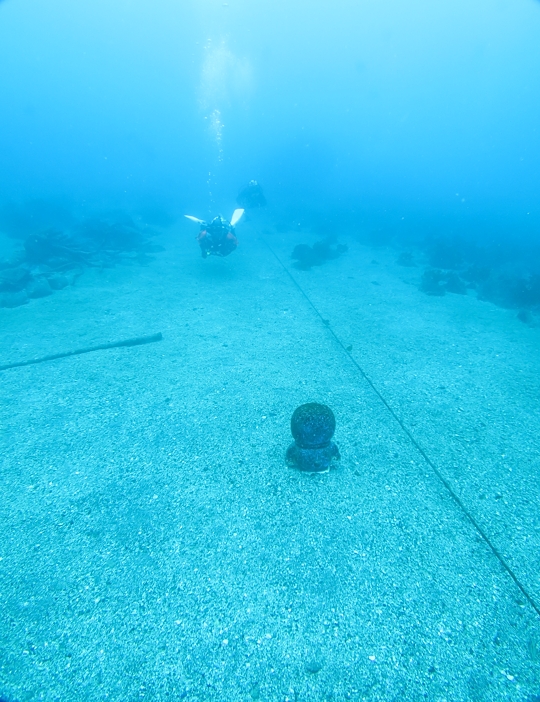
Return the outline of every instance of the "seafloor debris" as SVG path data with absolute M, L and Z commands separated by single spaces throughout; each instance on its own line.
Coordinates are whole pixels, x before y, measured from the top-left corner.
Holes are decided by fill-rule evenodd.
M 431 296 L 444 296 L 447 292 L 465 295 L 468 289 L 474 289 L 479 300 L 487 301 L 504 308 L 519 310 L 518 318 L 529 324 L 533 318 L 533 313 L 540 312 L 540 274 L 526 273 L 509 270 L 504 271 L 482 266 L 473 265 L 461 270 L 453 270 L 434 268 L 426 268 L 422 275 L 420 283 L 420 290 Z
M 331 239 L 329 238 L 317 242 L 311 246 L 304 244 L 297 245 L 290 256 L 295 260 L 294 266 L 299 269 L 308 271 L 311 267 L 321 265 L 328 260 L 337 258 L 348 250 L 348 246 L 340 244 L 334 245 Z
M 420 283 L 420 290 L 431 296 L 443 296 L 447 291 L 466 295 L 467 289 L 475 290 L 479 300 L 487 301 L 504 308 L 518 310 L 518 319 L 527 324 L 536 325 L 535 317 L 540 313 L 540 277 L 539 260 L 540 245 L 535 241 L 521 246 L 512 246 L 510 237 L 507 242 L 497 239 L 483 243 L 475 243 L 459 237 L 439 237 L 428 239 L 416 253 L 417 258 L 427 258 L 429 265 L 423 272 Z M 403 260 L 397 260 L 403 265 Z
M 10 258 L 0 260 L 0 307 L 16 307 L 26 303 L 32 298 L 44 297 L 73 283 L 86 267 L 108 268 L 121 263 L 134 262 L 144 265 L 152 260 L 150 254 L 164 249 L 150 240 L 156 232 L 145 226 L 139 226 L 126 214 L 98 217 L 78 222 L 71 221 L 67 229 L 61 230 L 56 227 L 42 227 L 40 222 L 35 231 L 28 232 L 28 228 L 5 231 L 5 221 L 3 227 L 5 233 L 12 238 L 22 239 L 22 249 Z
M 408 251 L 404 251 L 406 252 L 401 252 L 397 260 L 398 265 L 406 267 L 417 267 L 412 253 Z
M 540 274 L 516 274 L 494 271 L 478 288 L 478 299 L 488 300 L 502 307 L 540 310 Z
M 443 296 L 446 292 L 450 292 L 464 295 L 467 294 L 467 285 L 455 271 L 441 270 L 440 269 L 428 268 L 423 273 L 421 281 L 420 289 L 428 295 L 437 296 Z

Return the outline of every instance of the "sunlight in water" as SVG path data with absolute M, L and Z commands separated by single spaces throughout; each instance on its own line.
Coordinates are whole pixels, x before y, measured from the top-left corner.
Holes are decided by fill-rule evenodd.
M 205 54 L 202 66 L 199 88 L 199 106 L 207 123 L 207 130 L 210 138 L 216 149 L 216 162 L 208 175 L 207 184 L 211 201 L 213 202 L 213 191 L 216 185 L 217 169 L 224 161 L 224 147 L 223 138 L 225 126 L 223 116 L 224 112 L 232 112 L 239 107 L 245 107 L 252 90 L 253 80 L 251 63 L 247 60 L 239 58 L 228 48 L 224 39 L 218 43 L 208 38 L 204 50 Z
M 209 129 L 219 146 L 221 142 L 223 128 L 222 115 L 224 110 L 246 105 L 252 89 L 253 81 L 253 72 L 250 62 L 246 59 L 242 59 L 234 55 L 223 40 L 217 46 L 210 38 L 205 45 L 205 55 L 201 71 L 201 78 L 199 88 L 199 105 L 209 123 Z
M 209 130 L 215 140 L 218 150 L 218 160 L 220 163 L 223 159 L 223 148 L 222 144 L 223 136 L 223 123 L 221 119 L 221 113 L 219 109 L 215 109 L 211 114 L 209 120 Z

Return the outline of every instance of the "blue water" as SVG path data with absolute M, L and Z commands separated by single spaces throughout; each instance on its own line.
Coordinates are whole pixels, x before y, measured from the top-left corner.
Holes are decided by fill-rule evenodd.
M 252 177 L 263 182 L 271 202 L 324 210 L 325 214 L 351 210 L 394 229 L 419 226 L 447 228 L 473 238 L 534 239 L 539 225 L 540 5 L 532 0 L 464 1 L 433 5 L 425 0 L 338 3 L 218 1 L 179 2 L 72 2 L 58 0 L 37 5 L 24 0 L 4 0 L 0 17 L 0 192 L 3 200 L 52 199 L 80 208 L 104 202 L 129 206 L 142 201 L 179 211 L 197 206 L 210 209 L 209 189 L 218 209 L 233 200 L 239 188 Z M 211 126 L 217 114 L 222 127 Z

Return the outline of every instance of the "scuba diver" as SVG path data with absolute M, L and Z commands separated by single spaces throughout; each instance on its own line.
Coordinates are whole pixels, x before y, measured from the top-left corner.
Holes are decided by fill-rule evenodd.
M 255 180 L 251 180 L 245 188 L 241 191 L 237 197 L 237 202 L 239 206 L 245 209 L 252 209 L 266 206 L 266 200 L 261 185 Z
M 233 213 L 230 223 L 220 215 L 215 217 L 212 221 L 208 223 L 193 216 L 189 215 L 185 215 L 185 217 L 201 225 L 197 240 L 200 246 L 203 258 L 213 255 L 223 257 L 228 255 L 238 247 L 238 241 L 234 233 L 234 227 L 244 213 L 244 209 L 236 209 Z

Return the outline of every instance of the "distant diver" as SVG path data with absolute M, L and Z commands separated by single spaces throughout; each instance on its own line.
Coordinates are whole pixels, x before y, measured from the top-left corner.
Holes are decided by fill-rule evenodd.
M 193 216 L 189 215 L 184 216 L 190 220 L 200 224 L 200 229 L 197 239 L 201 249 L 202 257 L 206 258 L 211 255 L 223 257 L 227 256 L 238 247 L 238 241 L 234 233 L 234 228 L 244 213 L 244 209 L 236 209 L 233 213 L 230 223 L 220 215 L 215 217 L 212 221 L 208 223 Z
M 243 188 L 237 197 L 237 202 L 239 206 L 245 209 L 253 209 L 263 207 L 266 205 L 266 200 L 261 185 L 255 180 L 251 180 L 245 188 Z

